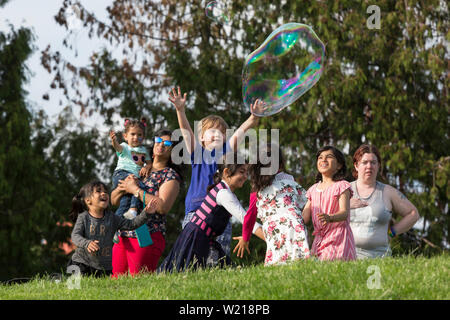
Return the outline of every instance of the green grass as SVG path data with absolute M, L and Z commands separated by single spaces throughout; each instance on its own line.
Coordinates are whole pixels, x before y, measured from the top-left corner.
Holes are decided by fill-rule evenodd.
M 118 279 L 83 277 L 79 283 L 80 289 L 69 289 L 67 278 L 58 283 L 46 277 L 38 277 L 27 283 L 0 286 L 0 300 L 21 299 L 72 299 L 119 300 L 123 299 L 170 300 L 184 299 L 215 300 L 241 299 L 252 300 L 281 299 L 285 300 L 298 299 L 314 300 L 321 299 L 450 299 L 450 258 L 447 254 L 430 258 L 408 256 L 402 257 L 346 262 L 322 262 L 315 260 L 299 261 L 286 266 L 266 267 L 260 265 L 242 268 L 214 269 L 171 274 L 144 274 L 134 277 L 122 277 Z M 372 283 L 369 278 L 377 275 L 368 268 L 372 265 L 378 267 L 380 278 L 379 289 L 368 289 L 368 283 Z

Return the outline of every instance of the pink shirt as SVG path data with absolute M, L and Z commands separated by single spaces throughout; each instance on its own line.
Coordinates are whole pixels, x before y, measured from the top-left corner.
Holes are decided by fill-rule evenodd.
M 242 231 L 243 240 L 248 242 L 250 239 L 254 226 L 256 222 L 257 214 L 257 210 L 256 203 L 257 201 L 256 192 L 251 192 L 250 195 L 249 208 L 247 211 L 246 215 L 245 215 L 243 224 Z
M 315 255 L 321 260 L 354 260 L 356 256 L 354 237 L 350 225 L 350 214 L 345 221 L 327 223 L 324 227 L 318 217 L 318 213 L 325 213 L 331 215 L 339 211 L 339 197 L 345 190 L 350 189 L 350 198 L 353 193 L 350 185 L 347 181 L 342 180 L 336 182 L 324 190 L 317 189 L 320 183 L 317 183 L 308 189 L 306 196 L 311 203 L 311 215 L 314 228 L 314 239 L 311 251 Z

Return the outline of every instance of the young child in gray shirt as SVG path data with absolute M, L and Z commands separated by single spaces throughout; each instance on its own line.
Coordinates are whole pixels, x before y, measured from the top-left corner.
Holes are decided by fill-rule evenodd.
M 76 247 L 68 266 L 78 266 L 82 275 L 101 274 L 112 274 L 112 254 L 113 238 L 115 233 L 118 229 L 123 230 L 133 230 L 146 223 L 151 214 L 155 213 L 157 204 L 156 200 L 150 202 L 138 216 L 131 220 L 115 215 L 109 208 L 109 196 L 106 185 L 99 181 L 93 181 L 83 186 L 80 191 L 72 200 L 72 209 L 70 213 L 72 220 L 76 222 L 72 232 L 71 238 Z

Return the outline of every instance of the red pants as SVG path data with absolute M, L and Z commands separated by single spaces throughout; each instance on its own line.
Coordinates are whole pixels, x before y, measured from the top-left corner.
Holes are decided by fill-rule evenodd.
M 127 274 L 129 270 L 131 275 L 137 274 L 141 271 L 148 271 L 153 272 L 156 270 L 158 262 L 165 248 L 165 239 L 161 232 L 151 233 L 153 244 L 143 248 L 140 247 L 136 238 L 119 237 L 120 241 L 118 244 L 114 244 L 112 251 L 112 257 L 113 277 L 116 277 L 121 274 Z

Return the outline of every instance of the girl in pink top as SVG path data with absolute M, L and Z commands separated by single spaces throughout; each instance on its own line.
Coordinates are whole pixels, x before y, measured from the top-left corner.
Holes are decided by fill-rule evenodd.
M 339 150 L 331 146 L 327 146 L 322 148 L 317 152 L 316 157 L 318 173 L 316 177 L 317 183 L 310 187 L 306 194 L 308 201 L 303 211 L 303 218 L 305 223 L 309 222 L 311 218 L 314 226 L 314 239 L 311 250 L 311 253 L 319 258 L 319 260 L 354 260 L 356 256 L 354 237 L 350 225 L 350 199 L 353 193 L 350 184 L 344 180 L 346 172 L 345 158 Z

